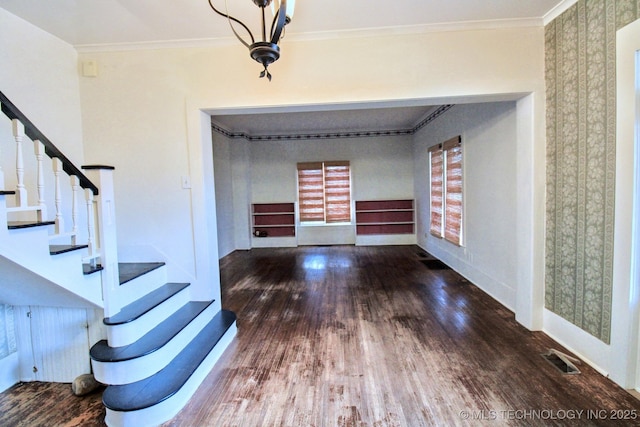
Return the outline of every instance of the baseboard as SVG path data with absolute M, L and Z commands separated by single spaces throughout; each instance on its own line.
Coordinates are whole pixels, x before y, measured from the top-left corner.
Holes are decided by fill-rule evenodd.
M 437 250 L 429 250 L 419 244 L 416 244 L 420 249 L 430 254 L 446 264 L 459 274 L 509 310 L 515 313 L 516 297 L 516 290 L 505 283 L 490 276 L 476 266 L 463 259 L 458 258 L 455 254 L 449 253 L 441 253 Z
M 611 347 L 565 319 L 547 309 L 544 309 L 543 331 L 549 336 L 584 362 L 589 365 L 605 377 L 609 377 L 609 364 Z
M 0 360 L 0 392 L 4 391 L 11 387 L 20 381 L 19 374 L 19 361 L 18 354 L 19 353 L 15 352 Z

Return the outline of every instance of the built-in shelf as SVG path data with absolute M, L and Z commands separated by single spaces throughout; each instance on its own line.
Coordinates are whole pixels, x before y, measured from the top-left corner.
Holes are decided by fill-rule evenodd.
M 295 237 L 295 210 L 294 203 L 261 203 L 259 204 L 252 204 L 252 232 L 254 237 Z
M 356 215 L 356 235 L 393 234 L 413 234 L 415 222 L 414 207 L 414 200 L 367 200 L 367 201 L 355 201 Z

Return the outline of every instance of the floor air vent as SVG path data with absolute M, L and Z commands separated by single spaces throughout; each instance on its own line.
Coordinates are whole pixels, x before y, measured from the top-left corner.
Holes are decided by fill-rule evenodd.
M 542 356 L 546 360 L 561 372 L 564 374 L 580 374 L 580 372 L 574 363 L 581 364 L 580 360 L 567 355 L 563 353 L 553 349 L 549 349 L 548 353 L 543 353 Z
M 439 260 L 435 259 L 427 259 L 425 260 L 421 260 L 421 261 L 428 269 L 435 270 L 442 270 L 449 269 L 451 268 Z

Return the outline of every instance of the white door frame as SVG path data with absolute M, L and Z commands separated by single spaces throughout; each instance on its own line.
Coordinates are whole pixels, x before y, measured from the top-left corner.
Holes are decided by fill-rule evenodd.
M 612 318 L 610 364 L 610 377 L 622 387 L 629 389 L 638 387 L 640 345 L 640 264 L 634 261 L 640 256 L 640 240 L 638 231 L 640 226 L 640 147 L 638 132 L 638 120 L 640 116 L 638 69 L 640 65 L 640 19 L 617 31 L 617 95 L 616 163 L 615 220 L 614 239 L 614 259 L 612 301 Z

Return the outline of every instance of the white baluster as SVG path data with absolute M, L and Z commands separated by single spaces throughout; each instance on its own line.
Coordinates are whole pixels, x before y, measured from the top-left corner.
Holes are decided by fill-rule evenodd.
M 87 211 L 87 217 L 88 235 L 87 239 L 88 249 L 88 253 L 89 257 L 92 257 L 91 262 L 92 266 L 96 267 L 95 266 L 96 261 L 95 256 L 95 225 L 94 202 L 94 195 L 92 189 L 85 189 L 85 196 Z
M 17 206 L 22 207 L 27 206 L 27 191 L 24 182 L 24 162 L 22 150 L 22 142 L 24 135 L 24 126 L 18 119 L 12 119 L 12 127 L 13 133 L 16 143 L 16 166 L 17 184 L 15 198 Z
M 34 140 L 34 151 L 36 159 L 37 165 L 37 181 L 38 203 L 39 209 L 37 215 L 38 221 L 42 221 L 46 220 L 46 204 L 44 195 L 45 191 L 44 178 L 43 162 L 45 151 L 45 147 L 43 143 L 38 140 Z
M 78 229 L 78 193 L 80 190 L 79 178 L 75 175 L 71 175 L 70 178 L 71 182 L 72 194 L 72 219 L 71 244 L 75 245 L 77 241 Z
M 55 222 L 55 233 L 59 234 L 63 233 L 64 229 L 64 220 L 62 214 L 62 203 L 61 180 L 61 176 L 63 173 L 63 165 L 61 160 L 57 158 L 53 158 L 53 169 L 55 181 L 55 207 L 56 211 Z

